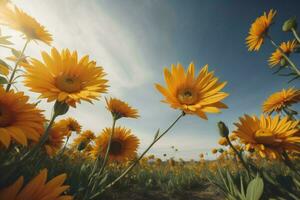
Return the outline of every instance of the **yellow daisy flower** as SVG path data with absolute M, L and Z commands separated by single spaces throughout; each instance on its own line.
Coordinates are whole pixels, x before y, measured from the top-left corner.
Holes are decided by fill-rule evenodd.
M 18 31 L 22 32 L 27 40 L 32 40 L 36 41 L 37 40 L 46 43 L 47 45 L 51 45 L 52 40 L 53 40 L 51 35 L 45 28 L 45 27 L 40 24 L 32 17 L 20 9 L 16 7 L 12 8 L 7 8 L 5 9 L 1 9 L 0 16 L 0 24 L 3 24 L 17 31 Z
M 246 39 L 246 43 L 249 51 L 258 51 L 263 43 L 268 30 L 271 25 L 273 21 L 274 16 L 276 15 L 276 11 L 270 10 L 268 14 L 265 11 L 263 16 L 261 16 L 254 21 L 254 24 L 253 22 L 249 31 L 249 35 Z
M 95 139 L 95 135 L 91 130 L 87 130 L 83 132 L 74 139 L 71 145 L 71 149 L 78 149 L 79 151 L 85 149 L 90 142 L 90 141 Z
M 248 151 L 252 149 L 257 151 L 261 157 L 265 158 L 266 157 L 274 159 L 279 158 L 281 153 L 284 151 L 289 151 L 293 152 L 296 151 L 300 152 L 300 147 L 298 143 L 300 142 L 300 137 L 296 135 L 299 131 L 299 121 L 290 121 L 287 116 L 281 119 L 279 115 L 276 115 L 273 119 L 271 116 L 267 116 L 261 115 L 260 120 L 258 117 L 245 115 L 245 116 L 240 118 L 240 122 L 234 124 L 238 128 L 233 132 L 239 137 L 241 142 L 245 144 L 246 150 Z
M 80 103 L 82 100 L 90 102 L 98 99 L 101 93 L 105 93 L 107 90 L 107 80 L 103 79 L 105 75 L 102 67 L 97 67 L 95 61 L 89 61 L 89 57 L 85 56 L 78 60 L 77 52 L 75 51 L 71 53 L 67 48 L 60 53 L 53 47 L 50 55 L 42 51 L 43 63 L 36 59 L 32 59 L 30 66 L 26 67 L 27 71 L 25 75 L 25 85 L 30 88 L 34 92 L 41 93 L 40 98 L 46 98 L 49 102 L 58 100 L 58 101 L 67 103 L 71 106 L 76 107 L 76 103 Z
M 60 124 L 54 123 L 50 130 L 49 136 L 44 146 L 47 153 L 50 157 L 52 157 L 58 153 L 62 148 L 65 142 L 64 141 L 69 132 L 68 129 Z
M 109 100 L 105 99 L 106 101 L 106 108 L 111 112 L 115 119 L 118 119 L 123 117 L 130 118 L 137 118 L 139 117 L 138 112 L 138 110 L 131 107 L 126 103 L 118 99 L 114 98 L 110 98 Z
M 300 102 L 300 89 L 290 88 L 288 89 L 284 89 L 269 96 L 267 100 L 263 103 L 262 108 L 263 112 L 266 113 L 270 114 L 273 112 L 278 112 L 282 111 L 285 107 L 291 106 L 293 104 Z
M 294 51 L 297 45 L 297 41 L 295 40 L 292 41 L 284 42 L 280 44 L 280 49 L 287 55 L 288 55 Z M 273 67 L 279 64 L 280 64 L 281 60 L 284 59 L 282 54 L 280 50 L 278 49 L 276 49 L 272 54 L 268 61 L 270 66 Z
M 120 127 L 116 127 L 113 135 L 109 153 L 109 160 L 112 161 L 124 162 L 128 160 L 132 159 L 136 157 L 137 149 L 139 145 L 139 139 L 131 133 L 131 130 L 124 128 Z M 97 158 L 99 154 L 103 157 L 104 157 L 107 150 L 108 144 L 112 129 L 110 128 L 105 128 L 101 134 L 100 136 L 95 139 L 95 146 L 92 152 L 93 156 Z
M 219 151 L 215 148 L 213 149 L 212 150 L 212 154 L 215 154 Z
M 60 124 L 60 126 L 66 127 L 67 131 L 68 131 L 67 136 L 68 137 L 70 136 L 72 132 L 76 132 L 78 135 L 81 131 L 81 126 L 74 118 L 68 117 L 70 118 L 63 119 L 56 123 Z
M 16 142 L 25 146 L 28 144 L 28 140 L 31 140 L 35 142 L 39 140 L 41 134 L 44 129 L 45 117 L 42 115 L 42 111 L 37 109 L 35 105 L 28 103 L 29 97 L 25 96 L 23 92 L 15 92 L 11 90 L 7 92 L 0 86 L 0 146 L 4 145 L 7 149 L 10 146 L 12 139 Z
M 53 178 L 47 182 L 47 173 L 48 173 L 47 169 L 43 169 L 38 175 L 31 180 L 24 186 L 24 180 L 23 176 L 19 177 L 13 184 L 7 187 L 0 190 L 0 199 L 7 200 L 44 200 L 48 199 L 49 200 L 71 200 L 74 198 L 70 195 L 64 195 L 64 192 L 70 187 L 67 185 L 63 185 L 64 182 L 67 176 L 66 174 L 62 174 Z
M 224 99 L 229 95 L 226 93 L 220 91 L 223 89 L 227 82 L 219 82 L 212 72 L 208 72 L 208 66 L 203 67 L 199 73 L 197 77 L 195 77 L 195 67 L 193 63 L 191 63 L 186 73 L 185 74 L 184 67 L 180 64 L 176 65 L 172 65 L 172 70 L 165 69 L 164 72 L 165 80 L 167 87 L 165 88 L 158 84 L 155 85 L 158 90 L 166 97 L 162 102 L 170 104 L 171 107 L 175 109 L 179 109 L 183 111 L 187 114 L 195 114 L 204 119 L 207 119 L 206 112 L 211 113 L 219 113 L 221 108 L 228 108 L 225 104 L 220 101 Z
M 220 144 L 218 145 L 225 146 L 229 145 L 227 140 L 226 137 L 221 137 L 218 142 Z

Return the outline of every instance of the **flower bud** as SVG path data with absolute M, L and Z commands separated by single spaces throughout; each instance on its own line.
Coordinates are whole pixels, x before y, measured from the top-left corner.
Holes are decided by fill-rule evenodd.
M 286 32 L 292 31 L 292 29 L 297 29 L 297 22 L 295 17 L 291 18 L 285 21 L 282 27 L 282 29 L 285 33 Z
M 287 65 L 287 62 L 285 58 L 281 58 L 280 61 L 280 66 L 283 67 Z
M 221 137 L 228 137 L 229 133 L 228 127 L 226 126 L 224 122 L 221 121 L 219 122 L 218 123 L 219 132 Z
M 56 116 L 63 115 L 67 113 L 69 108 L 69 105 L 63 102 L 56 101 L 54 107 L 54 113 Z

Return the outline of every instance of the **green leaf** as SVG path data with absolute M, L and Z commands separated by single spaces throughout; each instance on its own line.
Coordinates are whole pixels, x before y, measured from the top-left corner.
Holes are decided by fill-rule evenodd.
M 0 76 L 0 83 L 1 85 L 6 84 L 8 83 L 7 79 L 4 77 Z
M 19 51 L 15 49 L 11 49 L 12 54 L 17 58 L 21 57 L 21 51 Z
M 14 44 L 7 39 L 11 38 L 11 36 L 10 36 L 0 36 L 0 44 L 7 45 L 11 45 Z
M 255 179 L 254 179 L 248 184 L 246 198 L 248 200 L 259 200 L 261 197 L 263 193 L 264 185 L 262 178 L 261 178 L 257 175 Z
M 155 140 L 157 139 L 159 135 L 160 129 L 158 129 L 154 137 L 154 141 Z
M 9 70 L 10 68 L 8 64 L 2 60 L 0 58 L 0 74 L 7 76 L 9 74 Z

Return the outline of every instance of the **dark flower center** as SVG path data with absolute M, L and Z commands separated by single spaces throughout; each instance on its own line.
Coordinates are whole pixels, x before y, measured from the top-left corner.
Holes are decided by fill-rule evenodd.
M 115 155 L 120 155 L 122 153 L 123 145 L 121 141 L 117 140 L 112 140 L 110 148 L 110 154 Z

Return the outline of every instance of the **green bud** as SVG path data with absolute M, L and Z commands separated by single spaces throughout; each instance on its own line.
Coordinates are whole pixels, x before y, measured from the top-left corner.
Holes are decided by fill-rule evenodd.
M 225 151 L 221 148 L 219 149 L 218 150 L 219 153 L 223 153 Z
M 219 132 L 221 137 L 228 137 L 229 133 L 228 127 L 226 126 L 224 122 L 221 121 L 219 122 L 218 123 Z
M 84 150 L 87 145 L 88 144 L 84 141 L 83 141 L 81 142 L 80 142 L 77 148 L 78 151 L 80 151 Z
M 63 115 L 67 113 L 69 108 L 69 105 L 63 102 L 56 101 L 54 107 L 54 115 L 56 116 Z
M 285 58 L 281 58 L 280 61 L 280 66 L 284 67 L 285 66 L 287 65 L 287 62 Z
M 292 31 L 293 27 L 296 31 L 297 27 L 297 22 L 295 17 L 294 17 L 292 18 L 291 18 L 285 21 L 282 27 L 282 29 L 285 33 L 286 32 Z

